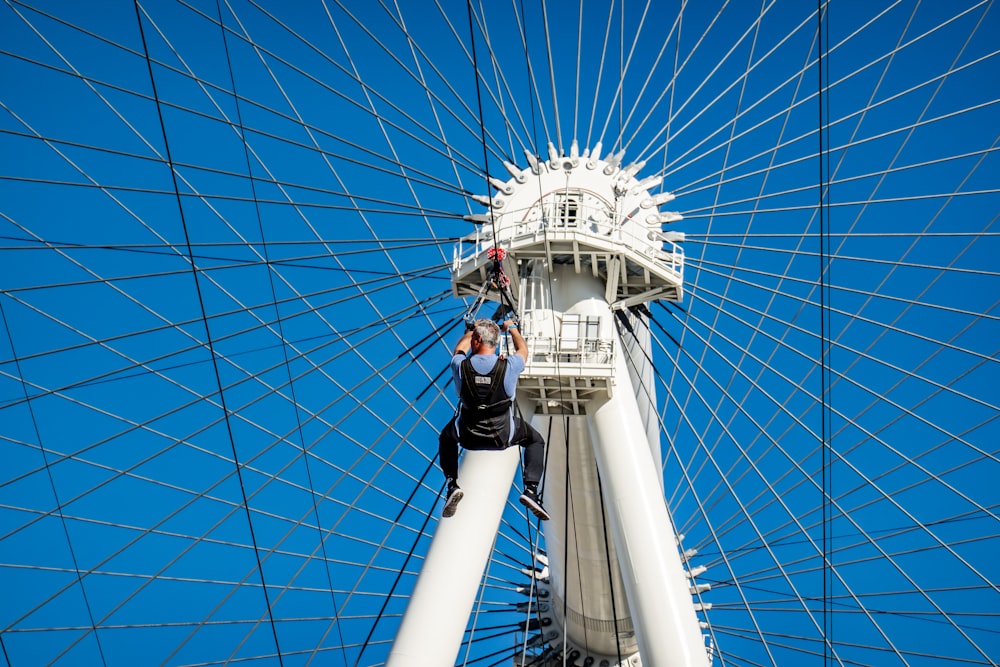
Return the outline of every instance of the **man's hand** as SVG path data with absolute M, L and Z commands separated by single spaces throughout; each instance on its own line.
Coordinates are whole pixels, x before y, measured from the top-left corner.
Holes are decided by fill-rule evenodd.
M 470 329 L 471 330 L 466 330 L 457 342 L 453 350 L 453 356 L 461 354 L 466 356 L 472 347 L 472 339 L 474 331 Z
M 502 331 L 509 334 L 514 347 L 514 354 L 519 355 L 526 363 L 528 355 L 528 350 L 526 342 L 520 333 L 517 327 L 517 323 L 512 320 L 506 320 L 501 326 Z

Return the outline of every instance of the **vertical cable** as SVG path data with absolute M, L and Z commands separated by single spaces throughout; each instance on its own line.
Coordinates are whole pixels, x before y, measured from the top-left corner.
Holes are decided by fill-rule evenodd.
M 545 0 L 541 1 L 542 22 L 544 30 L 545 39 L 549 70 L 550 82 L 553 105 L 553 111 L 556 139 L 556 143 L 560 155 L 564 154 L 561 132 L 556 84 L 556 79 L 549 28 L 548 17 Z
M 617 148 L 620 152 L 624 148 L 623 107 L 623 102 L 625 94 L 624 83 L 625 74 L 624 69 L 624 52 L 625 30 L 624 26 L 625 20 L 624 8 L 625 0 L 621 0 L 619 7 L 619 90 L 618 100 L 619 130 L 618 137 L 616 142 Z
M 172 159 L 161 103 L 159 98 L 147 42 L 144 31 L 141 11 L 138 0 L 134 0 L 134 6 L 152 91 L 164 145 L 166 163 L 170 171 L 173 187 L 173 191 L 184 236 L 186 249 L 190 263 L 206 338 L 205 345 L 211 359 L 219 398 L 219 403 L 222 409 L 242 498 L 242 504 L 245 511 L 251 540 L 273 637 L 279 664 L 284 665 L 268 590 L 264 576 L 259 548 L 257 543 L 240 462 L 235 443 L 235 439 L 223 388 L 218 362 L 212 338 L 189 231 L 179 190 L 176 169 Z
M 541 525 L 541 521 L 536 519 L 534 532 L 530 512 L 524 512 L 527 525 L 527 533 L 530 550 L 532 575 L 530 585 L 528 605 L 526 613 L 524 636 L 520 653 L 521 661 L 519 667 L 527 667 L 525 661 L 527 654 L 528 634 L 532 611 L 537 619 L 541 622 L 541 611 L 538 606 L 538 602 L 536 598 L 537 580 L 534 573 L 538 571 L 538 560 L 539 544 L 544 530 Z M 552 422 L 550 418 L 545 436 L 545 443 L 543 457 L 543 475 L 540 481 L 541 487 L 539 491 L 539 498 L 544 497 L 544 486 L 545 476 L 544 472 L 548 467 L 549 445 L 552 435 Z M 544 632 L 544 627 L 540 625 L 540 629 Z
M 569 460 L 570 446 L 569 430 L 570 426 L 569 416 L 565 415 L 563 420 L 565 457 L 564 506 L 565 517 L 564 521 L 563 548 L 563 571 L 564 585 L 562 605 L 563 626 L 561 630 L 562 638 L 562 653 L 564 665 L 567 657 L 568 641 L 568 597 L 569 581 L 567 576 L 568 570 L 568 530 L 570 518 L 570 487 L 571 481 Z M 575 513 L 573 517 L 575 522 Z
M 603 490 L 603 484 L 600 477 L 600 470 L 595 458 L 595 465 L 598 481 L 598 486 L 601 510 L 603 539 L 605 550 L 605 555 L 612 613 L 612 619 L 615 637 L 617 664 L 622 664 L 623 658 L 621 651 L 621 645 L 619 634 L 616 599 L 615 592 L 615 579 L 613 575 L 609 541 L 608 538 L 608 528 L 606 506 Z
M 480 81 L 475 36 L 472 4 L 471 0 L 467 0 L 467 6 L 470 40 L 470 48 L 472 53 L 475 81 L 475 86 L 483 152 L 486 187 L 489 198 L 489 212 L 494 250 L 498 250 L 498 243 L 493 205 L 493 198 L 490 194 L 492 187 L 488 163 L 488 154 Z
M 827 56 L 829 45 L 829 22 L 827 0 L 817 0 L 817 37 L 818 49 L 817 64 L 818 86 L 818 147 L 819 191 L 818 214 L 819 230 L 818 234 L 820 378 L 820 412 L 822 512 L 822 544 L 823 558 L 822 571 L 823 665 L 831 665 L 834 658 L 832 647 L 833 635 L 832 597 L 833 593 L 831 504 L 832 488 L 832 444 L 830 382 L 830 356 L 831 352 L 830 329 L 830 282 L 829 157 L 828 124 L 829 114 L 829 95 L 826 90 L 829 80 L 829 60 Z

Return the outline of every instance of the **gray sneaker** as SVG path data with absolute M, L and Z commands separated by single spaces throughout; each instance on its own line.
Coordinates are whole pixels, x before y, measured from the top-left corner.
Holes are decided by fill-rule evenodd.
M 453 516 L 457 510 L 457 506 L 465 494 L 455 481 L 449 480 L 447 491 L 445 504 L 442 510 L 442 517 L 447 518 Z

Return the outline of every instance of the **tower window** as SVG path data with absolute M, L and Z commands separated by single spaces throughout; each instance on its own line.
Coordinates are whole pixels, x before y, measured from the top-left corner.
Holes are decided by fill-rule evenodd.
M 555 220 L 556 224 L 568 226 L 576 226 L 578 222 L 580 213 L 580 194 L 556 193 L 556 211 Z

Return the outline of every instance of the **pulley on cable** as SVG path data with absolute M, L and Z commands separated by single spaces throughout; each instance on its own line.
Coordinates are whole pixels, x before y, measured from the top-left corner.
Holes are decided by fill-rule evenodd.
M 490 276 L 482 285 L 473 303 L 466 312 L 463 318 L 467 327 L 471 327 L 477 318 L 479 311 L 486 302 L 492 300 L 498 301 L 499 305 L 490 318 L 495 321 L 510 319 L 519 324 L 519 319 L 510 285 L 510 279 L 504 272 L 502 264 L 507 254 L 505 249 L 495 246 L 487 250 L 487 257 L 492 263 Z M 490 299 L 490 294 L 495 290 L 498 298 Z

